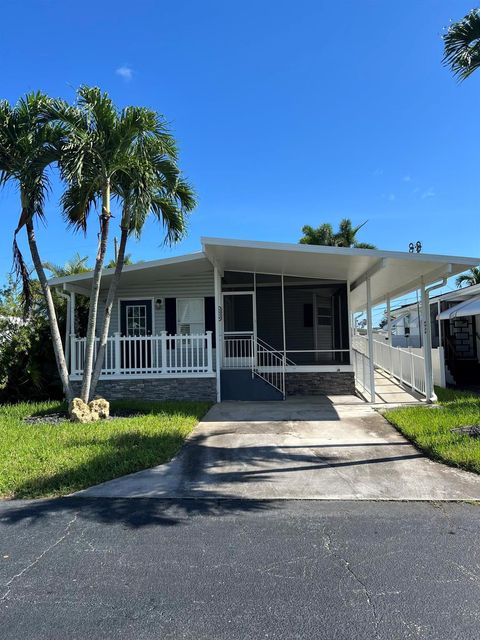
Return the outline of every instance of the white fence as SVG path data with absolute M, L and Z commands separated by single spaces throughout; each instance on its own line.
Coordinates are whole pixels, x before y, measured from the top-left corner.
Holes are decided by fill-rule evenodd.
M 124 337 L 117 333 L 113 336 L 108 338 L 102 371 L 102 377 L 152 374 L 204 374 L 213 372 L 213 365 L 212 332 L 199 335 L 176 335 L 172 336 L 164 332 L 157 336 Z M 83 371 L 86 347 L 86 339 L 71 336 L 71 375 L 81 375 Z M 95 345 L 95 356 L 98 348 L 99 340 L 97 337 Z
M 425 396 L 425 379 L 424 356 L 412 350 L 393 347 L 387 343 L 374 340 L 373 345 L 374 366 L 382 369 L 402 383 Z M 370 393 L 368 345 L 368 339 L 363 336 L 354 336 L 352 340 L 356 381 L 361 390 Z
M 425 396 L 425 372 L 424 357 L 410 350 L 397 347 L 393 347 L 384 342 L 380 342 L 373 340 L 374 354 L 374 364 L 391 375 L 402 383 Z
M 360 336 L 355 336 L 352 341 L 352 354 L 353 362 L 352 362 L 355 374 L 355 382 L 359 389 L 369 397 L 371 396 L 370 373 L 370 360 L 368 354 L 368 341 Z M 366 344 L 362 344 L 364 340 Z M 357 338 L 362 339 L 357 341 Z

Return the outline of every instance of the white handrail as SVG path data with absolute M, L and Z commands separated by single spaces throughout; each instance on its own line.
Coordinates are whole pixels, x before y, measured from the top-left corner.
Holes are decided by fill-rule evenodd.
M 256 375 L 264 380 L 282 394 L 285 399 L 285 375 L 286 357 L 284 352 L 276 351 L 268 347 L 267 343 L 258 341 L 258 339 L 254 342 L 253 349 L 255 356 L 252 360 L 252 377 Z
M 274 353 L 281 354 L 287 353 L 287 351 L 279 350 L 281 349 L 276 349 L 273 347 L 268 343 L 262 339 L 258 337 L 257 338 L 257 343 L 263 346 L 270 351 Z M 296 366 L 296 363 L 294 361 L 287 357 L 285 357 L 285 364 L 291 366 Z
M 385 342 L 373 340 L 374 366 L 381 369 L 407 386 L 423 395 L 426 394 L 424 367 L 424 357 L 407 349 L 392 346 Z M 369 386 L 364 374 L 365 366 L 369 367 L 368 348 L 368 338 L 356 335 L 352 339 L 352 344 L 356 382 L 362 390 L 369 391 Z

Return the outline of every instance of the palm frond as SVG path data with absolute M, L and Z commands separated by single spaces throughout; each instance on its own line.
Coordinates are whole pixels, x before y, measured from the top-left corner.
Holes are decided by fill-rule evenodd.
M 353 244 L 354 248 L 367 249 L 371 249 L 375 250 L 377 248 L 375 245 L 368 243 L 358 242 L 356 242 Z
M 15 274 L 20 280 L 22 284 L 22 293 L 23 313 L 24 317 L 27 317 L 31 307 L 32 295 L 30 273 L 17 242 L 17 235 L 18 231 L 14 232 L 13 247 L 13 270 Z
M 64 217 L 68 225 L 76 230 L 81 230 L 86 233 L 89 214 L 98 201 L 100 194 L 100 189 L 95 183 L 81 182 L 83 183 L 71 182 L 65 190 L 61 198 L 61 203 Z
M 152 211 L 157 219 L 163 226 L 165 233 L 164 243 L 170 245 L 176 243 L 185 236 L 187 228 L 185 214 L 180 207 L 178 207 L 172 198 L 164 197 L 159 195 L 152 200 Z
M 454 74 L 460 81 L 464 80 L 480 67 L 480 9 L 474 9 L 467 14 L 462 20 L 451 25 L 443 37 L 444 43 L 444 52 L 443 63 L 451 69 Z
M 472 286 L 480 284 L 480 267 L 473 267 L 466 273 L 461 274 L 457 277 L 455 281 L 457 288 L 460 288 L 464 286 Z

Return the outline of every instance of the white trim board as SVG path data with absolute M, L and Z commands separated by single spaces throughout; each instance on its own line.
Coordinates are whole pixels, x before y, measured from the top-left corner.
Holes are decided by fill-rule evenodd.
M 188 373 L 166 374 L 133 374 L 107 375 L 103 374 L 99 377 L 101 381 L 106 381 L 110 380 L 119 381 L 125 381 L 139 379 L 171 379 L 186 378 L 184 379 L 193 378 L 215 378 L 216 374 L 215 371 L 207 373 Z M 70 375 L 69 378 L 72 381 L 80 381 L 84 378 L 79 375 Z

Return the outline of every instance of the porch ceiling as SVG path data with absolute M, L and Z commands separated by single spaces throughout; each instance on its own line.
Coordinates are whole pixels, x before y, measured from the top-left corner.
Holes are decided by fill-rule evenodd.
M 146 284 L 167 280 L 173 277 L 188 277 L 196 274 L 213 272 L 213 268 L 211 263 L 201 251 L 193 254 L 153 261 L 139 263 L 129 266 L 125 266 L 122 272 L 121 279 L 122 286 L 130 287 L 140 286 L 145 287 Z M 87 273 L 51 279 L 49 283 L 53 286 L 63 285 L 66 290 L 70 289 L 89 294 L 92 281 L 92 271 Z M 108 288 L 114 273 L 114 269 L 104 269 L 102 276 L 102 289 Z
M 363 310 L 366 305 L 366 276 L 371 276 L 372 303 L 376 304 L 384 301 L 387 296 L 396 297 L 413 290 L 419 287 L 421 278 L 428 284 L 437 281 L 443 277 L 450 277 L 480 263 L 480 258 L 473 258 L 359 249 L 235 240 L 218 238 L 202 238 L 203 249 L 208 258 L 221 269 L 228 270 L 251 271 L 336 280 L 349 280 L 351 287 L 351 311 Z

